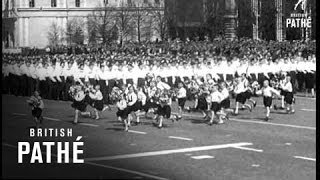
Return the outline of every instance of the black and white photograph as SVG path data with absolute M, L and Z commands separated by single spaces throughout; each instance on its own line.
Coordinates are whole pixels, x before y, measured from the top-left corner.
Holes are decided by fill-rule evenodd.
M 316 22 L 316 0 L 2 0 L 2 148 L 2 158 L 1 179 L 95 179 L 188 180 L 316 180 L 316 174 Z

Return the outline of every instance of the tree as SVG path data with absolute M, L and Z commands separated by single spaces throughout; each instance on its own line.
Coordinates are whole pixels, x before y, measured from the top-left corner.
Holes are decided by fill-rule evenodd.
M 49 30 L 47 36 L 49 44 L 49 45 L 54 47 L 60 44 L 62 39 L 62 31 L 61 27 L 58 26 L 56 22 L 54 22 L 50 25 Z
M 98 40 L 102 40 L 102 43 L 105 44 L 110 41 L 114 40 L 113 33 L 114 35 L 115 25 L 115 20 L 113 17 L 114 11 L 110 8 L 107 7 L 107 1 L 104 1 L 102 5 L 99 7 L 95 8 L 92 13 L 88 18 L 88 24 L 89 42 L 94 43 L 98 42 L 96 41 Z
M 132 21 L 132 14 L 130 12 L 129 8 L 124 6 L 123 0 L 122 2 L 121 0 L 121 5 L 117 13 L 116 14 L 116 23 L 117 27 L 120 31 L 120 45 L 122 45 L 123 41 L 124 38 L 127 37 L 130 32 L 130 31 L 132 28 L 131 19 Z
M 80 18 L 73 18 L 67 22 L 67 27 L 66 32 L 67 40 L 69 44 L 83 44 L 84 40 L 84 30 L 83 32 L 84 23 L 82 19 Z
M 137 36 L 139 44 L 141 41 L 141 36 L 143 35 L 142 30 L 146 24 L 147 17 L 149 13 L 144 9 L 147 8 L 142 5 L 144 4 L 138 1 L 137 2 L 139 3 L 133 3 L 132 6 L 134 8 L 132 16 L 133 24 L 137 31 Z
M 160 35 L 161 40 L 164 40 L 168 30 L 168 24 L 169 24 L 171 19 L 173 18 L 168 15 L 169 12 L 166 13 L 165 11 L 168 11 L 168 9 L 163 7 L 159 4 L 158 6 L 152 6 L 150 3 L 149 7 L 151 8 L 151 18 L 152 16 L 154 26 L 152 26 L 155 31 Z

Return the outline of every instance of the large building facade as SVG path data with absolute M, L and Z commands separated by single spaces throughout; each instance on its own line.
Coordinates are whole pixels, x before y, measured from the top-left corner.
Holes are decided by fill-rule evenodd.
M 178 36 L 184 39 L 191 36 L 204 34 L 209 35 L 212 37 L 223 35 L 226 39 L 233 39 L 237 37 L 247 37 L 255 39 L 259 39 L 283 41 L 284 40 L 307 39 L 315 36 L 315 0 L 201 0 L 197 1 L 191 0 L 167 0 L 168 15 L 172 21 L 171 36 Z M 304 13 L 311 17 L 312 24 L 312 28 L 300 29 L 302 28 L 290 28 L 286 27 L 286 19 L 289 18 L 291 13 Z M 302 12 L 300 9 L 302 3 L 306 3 L 306 9 Z M 294 8 L 296 4 L 298 4 L 297 8 Z
M 117 35 L 125 40 L 138 41 L 138 39 L 153 41 L 161 38 L 159 32 L 156 27 L 157 23 L 153 15 L 158 14 L 163 17 L 163 10 L 164 4 L 163 0 L 2 0 L 2 45 L 7 48 L 26 47 L 31 47 L 44 48 L 50 44 L 49 32 L 52 31 L 53 24 L 59 28 L 59 43 L 64 44 L 68 44 L 68 38 L 65 37 L 68 31 L 68 23 L 76 19 L 80 20 L 82 24 L 82 29 L 84 36 L 83 44 L 89 43 L 90 35 L 88 24 L 89 19 L 93 16 L 104 16 L 104 13 L 109 13 L 107 19 L 109 24 L 113 23 L 118 31 Z M 116 23 L 119 18 L 120 11 L 127 16 L 126 24 Z M 126 26 L 130 25 L 130 29 L 125 32 L 121 32 L 121 25 Z M 140 37 L 145 34 L 147 36 Z

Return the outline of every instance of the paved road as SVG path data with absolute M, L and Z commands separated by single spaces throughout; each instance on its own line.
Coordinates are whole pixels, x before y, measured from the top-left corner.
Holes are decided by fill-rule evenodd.
M 2 164 L 3 176 L 9 178 L 42 178 L 46 177 L 59 178 L 147 179 L 214 179 L 249 180 L 254 179 L 271 180 L 288 179 L 292 180 L 311 179 L 316 179 L 316 124 L 315 99 L 305 98 L 297 98 L 296 113 L 292 115 L 275 112 L 271 114 L 272 120 L 264 123 L 264 110 L 262 106 L 262 99 L 258 98 L 258 105 L 251 113 L 247 111 L 241 111 L 239 115 L 222 125 L 209 126 L 200 118 L 200 114 L 195 113 L 187 114 L 182 121 L 173 123 L 168 121 L 163 129 L 157 129 L 150 119 L 142 119 L 142 125 L 132 127 L 130 132 L 123 132 L 122 124 L 117 121 L 115 115 L 115 110 L 104 112 L 100 121 L 82 117 L 80 125 L 72 125 L 73 111 L 69 102 L 45 101 L 45 108 L 44 112 L 45 120 L 43 127 L 52 128 L 73 128 L 73 138 L 30 138 L 28 132 L 33 125 L 28 107 L 25 102 L 26 98 L 3 95 L 2 100 Z M 85 164 L 31 164 L 27 163 L 17 164 L 17 142 L 26 141 L 75 141 L 77 136 L 82 136 L 84 143 L 84 152 Z M 27 156 L 25 162 L 31 159 Z M 52 160 L 56 159 L 53 154 Z

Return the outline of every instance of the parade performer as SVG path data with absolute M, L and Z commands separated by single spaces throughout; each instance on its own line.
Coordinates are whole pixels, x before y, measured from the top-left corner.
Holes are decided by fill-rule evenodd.
M 235 95 L 236 93 L 236 104 L 235 115 L 238 115 L 239 109 L 239 104 L 245 105 L 243 106 L 247 108 L 250 110 L 250 112 L 252 111 L 252 107 L 248 104 L 244 103 L 246 102 L 246 97 L 247 97 L 245 93 L 246 92 L 246 88 L 244 82 L 244 81 L 240 80 L 242 79 L 238 77 L 237 79 L 236 77 L 236 84 L 234 90 Z
M 222 96 L 221 107 L 221 112 L 225 114 L 227 113 L 235 113 L 234 112 L 234 110 L 230 108 L 230 93 L 227 87 L 225 82 L 221 82 L 220 85 L 220 89 L 219 87 Z M 229 118 L 228 114 L 227 114 L 226 119 L 230 119 Z
M 128 111 L 127 104 L 125 97 L 126 96 L 122 93 L 121 93 L 118 98 L 117 101 L 116 105 L 118 109 L 117 113 L 116 114 L 118 118 L 118 120 L 123 121 L 125 128 L 125 129 L 123 130 L 128 131 L 129 124 L 128 119 L 128 113 L 129 115 Z
M 31 106 L 32 110 L 32 115 L 36 124 L 36 128 L 39 128 L 41 125 L 43 120 L 42 113 L 44 106 L 43 100 L 42 100 L 41 96 L 40 96 L 38 91 L 35 91 L 33 96 L 30 97 L 27 101 L 27 103 Z
M 293 105 L 293 101 L 294 97 L 293 92 L 293 87 L 291 81 L 291 76 L 287 75 L 285 79 L 284 85 L 283 83 L 281 86 L 281 88 L 284 92 L 285 96 L 284 98 L 286 111 L 288 114 L 296 112 L 295 111 Z M 277 110 L 278 109 L 277 106 L 275 106 L 273 107 Z
M 269 86 L 269 82 L 270 81 L 266 80 L 263 82 L 263 86 L 262 89 L 256 92 L 257 95 L 262 95 L 263 97 L 263 102 L 266 109 L 266 114 L 265 121 L 268 121 L 270 118 L 270 108 L 272 104 L 272 100 L 273 94 L 277 94 L 275 95 L 280 96 L 280 92 Z
M 126 100 L 127 100 L 128 112 L 129 114 L 128 119 L 128 123 L 129 127 L 131 125 L 131 121 L 132 119 L 136 119 L 137 125 L 139 120 L 140 119 L 137 119 L 136 111 L 140 110 L 139 109 L 138 104 L 139 106 L 138 102 L 138 98 L 137 95 L 134 90 L 134 88 L 132 85 L 128 87 L 128 92 Z
M 93 106 L 95 113 L 95 119 L 98 120 L 99 118 L 99 112 L 101 112 L 102 111 L 104 107 L 103 107 L 104 105 L 102 92 L 100 90 L 100 85 L 96 85 L 95 87 L 95 91 L 89 93 L 91 94 L 90 96 L 93 101 Z
M 211 91 L 210 95 L 211 101 L 209 102 L 210 112 L 210 120 L 209 125 L 212 125 L 213 123 L 213 121 L 216 115 L 218 116 L 218 121 L 215 123 L 219 124 L 223 124 L 224 123 L 223 119 L 222 121 L 223 117 L 226 117 L 226 114 L 219 112 L 221 109 L 222 94 L 218 91 L 218 85 L 213 85 L 210 90 Z
M 184 108 L 186 100 L 187 100 L 186 94 L 187 92 L 185 88 L 183 87 L 183 83 L 181 82 L 179 83 L 178 84 L 178 89 L 179 87 L 177 94 L 179 110 L 177 111 L 179 111 L 178 114 L 178 118 L 181 119 L 182 117 L 182 112 Z
M 75 82 L 77 83 L 75 85 L 70 87 L 70 93 L 73 98 L 73 102 L 71 106 L 75 109 L 75 115 L 74 119 L 73 124 L 77 124 L 78 122 L 79 113 L 84 116 L 90 116 L 90 112 L 87 112 L 86 109 L 88 102 L 86 102 L 86 95 L 84 89 L 85 88 L 81 86 L 79 82 Z
M 163 119 L 170 119 L 174 122 L 176 120 L 178 120 L 178 116 L 172 114 L 171 111 L 172 100 L 171 98 L 168 90 L 164 90 L 159 94 L 161 94 L 159 98 L 159 103 L 157 108 L 155 120 L 156 119 L 158 123 L 159 121 L 158 128 L 160 128 L 160 130 L 163 126 Z

